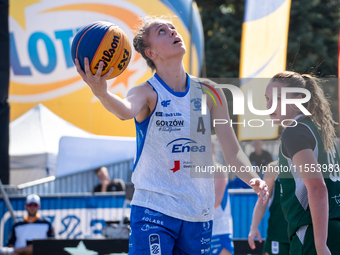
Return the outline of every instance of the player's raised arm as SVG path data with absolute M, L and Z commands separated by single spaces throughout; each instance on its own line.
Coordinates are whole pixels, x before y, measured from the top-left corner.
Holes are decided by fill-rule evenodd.
M 103 67 L 103 63 L 102 60 L 99 64 L 98 70 L 94 76 L 89 67 L 89 62 L 88 58 L 84 58 L 85 72 L 81 68 L 79 62 L 77 59 L 75 61 L 78 72 L 83 79 L 89 86 L 94 94 L 101 102 L 105 108 L 119 118 L 125 120 L 133 118 L 137 116 L 141 111 L 141 110 L 146 108 L 148 104 L 148 95 L 153 92 L 151 86 L 147 85 L 141 85 L 137 87 L 132 88 L 128 93 L 127 97 L 123 99 L 118 96 L 111 93 L 107 90 L 107 79 L 113 71 L 113 67 L 105 75 L 101 76 L 101 72 Z
M 259 176 L 254 172 L 248 170 L 253 168 L 246 154 L 242 150 L 237 140 L 236 136 L 232 127 L 230 124 L 230 119 L 227 106 L 227 102 L 225 96 L 221 88 L 215 88 L 221 99 L 223 105 L 215 104 L 210 100 L 208 98 L 208 105 L 210 109 L 212 121 L 217 120 L 226 120 L 227 124 L 217 124 L 217 121 L 214 126 L 217 137 L 222 149 L 222 151 L 226 161 L 229 165 L 236 166 L 237 171 L 236 172 L 237 176 L 254 189 L 257 194 L 262 200 L 262 205 L 268 198 L 268 191 L 267 184 L 259 178 Z M 244 170 L 249 169 L 246 171 Z

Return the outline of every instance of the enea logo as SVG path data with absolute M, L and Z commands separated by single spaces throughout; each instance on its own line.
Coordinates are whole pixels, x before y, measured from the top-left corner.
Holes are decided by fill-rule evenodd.
M 208 88 L 215 94 L 221 105 L 222 107 L 222 102 L 220 97 L 217 92 L 212 86 L 202 83 L 200 83 L 202 86 L 202 88 L 198 88 L 207 93 L 207 94 L 203 94 L 202 93 L 201 100 L 201 113 L 202 115 L 206 115 L 207 111 L 207 106 L 206 101 L 207 103 L 206 95 L 208 94 L 214 101 L 215 105 L 217 105 L 217 103 L 212 93 L 208 90 L 204 88 L 203 87 L 204 86 Z
M 196 152 L 205 152 L 206 148 L 205 145 L 198 146 L 196 141 L 193 140 L 188 138 L 179 138 L 177 139 L 176 139 L 167 144 L 166 148 L 167 147 L 170 145 L 172 145 L 171 152 L 174 153 Z
M 127 35 L 131 42 L 134 35 L 133 31 L 135 24 L 139 19 L 142 10 L 133 8 L 131 3 L 122 1 L 118 5 L 114 5 L 114 1 L 103 1 L 102 3 L 74 0 L 69 3 L 65 1 L 48 1 L 44 0 L 22 1 L 11 0 L 11 6 L 9 15 L 10 33 L 10 67 L 11 72 L 10 101 L 21 103 L 40 102 L 57 98 L 72 94 L 87 86 L 76 71 L 71 55 L 71 44 L 75 35 L 80 28 L 96 20 L 106 20 L 119 26 Z M 130 64 L 122 74 L 108 82 L 108 89 L 115 94 L 119 93 L 124 96 L 146 72 L 143 68 L 140 55 L 133 53 Z M 94 97 L 92 101 L 98 101 Z M 78 96 L 84 98 L 82 94 Z
M 164 107 L 168 107 L 166 106 L 170 105 L 171 100 L 165 100 L 161 102 L 161 105 Z

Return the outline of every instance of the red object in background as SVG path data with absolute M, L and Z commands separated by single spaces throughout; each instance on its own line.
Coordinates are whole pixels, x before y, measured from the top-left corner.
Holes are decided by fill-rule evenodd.
M 338 105 L 339 122 L 340 120 L 340 105 L 339 103 L 340 99 L 339 101 L 340 97 L 340 28 L 339 30 L 339 34 L 338 49 L 338 101 L 339 107 Z M 339 128 L 340 130 L 340 126 L 339 124 Z M 339 129 L 339 133 L 340 135 L 340 131 Z

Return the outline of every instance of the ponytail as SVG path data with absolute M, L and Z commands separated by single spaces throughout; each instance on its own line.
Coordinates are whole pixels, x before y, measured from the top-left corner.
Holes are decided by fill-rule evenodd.
M 336 137 L 335 129 L 334 128 L 334 124 L 338 124 L 332 119 L 332 113 L 330 107 L 329 102 L 326 98 L 323 91 L 318 84 L 318 79 L 311 76 L 312 75 L 304 74 L 302 76 L 305 82 L 305 88 L 310 91 L 311 95 L 311 100 L 310 98 L 308 110 L 312 113 L 311 118 L 315 124 L 319 126 L 321 130 L 324 143 L 324 148 L 327 153 L 328 148 L 334 149 L 334 144 L 332 139 Z
M 286 84 L 289 87 L 297 87 L 304 88 L 310 91 L 311 95 L 311 98 L 309 102 L 304 104 L 304 105 L 312 115 L 311 114 L 311 118 L 316 125 L 321 129 L 321 134 L 323 138 L 324 146 L 325 151 L 327 152 L 329 148 L 334 149 L 334 144 L 332 139 L 336 137 L 334 126 L 334 124 L 338 124 L 333 120 L 329 102 L 326 98 L 322 89 L 320 88 L 318 79 L 307 74 L 300 75 L 299 73 L 289 71 L 285 71 L 277 74 L 270 80 L 273 82 L 275 81 Z
M 142 55 L 142 57 L 146 60 L 147 64 L 151 69 L 153 71 L 157 70 L 156 69 L 156 67 L 152 60 L 146 56 L 145 51 L 149 46 L 148 39 L 147 40 L 149 33 L 149 29 L 151 25 L 151 22 L 145 22 L 141 28 L 137 31 L 135 36 L 133 40 L 133 45 L 135 50 Z

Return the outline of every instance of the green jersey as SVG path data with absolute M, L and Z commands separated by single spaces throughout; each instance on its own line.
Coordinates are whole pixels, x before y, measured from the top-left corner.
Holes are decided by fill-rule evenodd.
M 273 240 L 284 243 L 289 243 L 287 228 L 288 228 L 288 224 L 283 214 L 280 202 L 280 180 L 276 177 L 275 184 L 273 190 L 272 196 L 269 202 L 270 204 L 269 210 L 270 214 L 268 221 L 267 235 L 267 239 Z
M 290 238 L 301 226 L 312 224 L 312 221 L 307 192 L 307 189 L 300 175 L 301 170 L 305 168 L 312 172 L 313 171 L 321 171 L 328 191 L 329 213 L 329 219 L 340 219 L 340 184 L 339 163 L 340 165 L 339 155 L 336 149 L 330 149 L 326 152 L 324 149 L 324 145 L 319 130 L 309 117 L 304 119 L 299 120 L 297 125 L 293 127 L 287 127 L 282 136 L 282 140 L 279 153 L 279 163 L 280 171 L 279 175 L 281 187 L 280 188 L 281 204 L 283 212 L 288 223 L 288 233 Z M 285 141 L 285 132 L 289 129 L 288 133 L 292 136 L 297 147 L 299 146 L 299 139 L 303 139 L 300 134 L 295 137 L 294 131 L 295 127 L 298 133 L 298 125 L 304 128 L 307 132 L 311 132 L 315 146 L 313 150 L 315 156 L 318 162 L 319 167 L 311 164 L 303 166 L 295 166 L 291 158 L 283 153 L 283 144 Z

